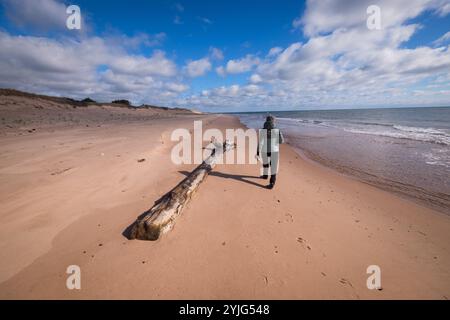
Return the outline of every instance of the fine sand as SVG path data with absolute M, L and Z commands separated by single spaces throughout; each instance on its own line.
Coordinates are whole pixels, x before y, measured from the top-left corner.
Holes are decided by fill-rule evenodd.
M 174 143 L 170 139 L 171 130 L 178 128 L 193 129 L 193 120 L 203 120 L 205 128 L 242 128 L 236 117 L 217 115 L 196 115 L 185 113 L 144 111 L 117 111 L 116 107 L 89 107 L 78 112 L 92 112 L 88 124 L 76 114 L 70 118 L 52 111 L 48 104 L 42 108 L 56 117 L 54 123 L 49 123 L 44 115 L 28 124 L 10 125 L 8 120 L 17 116 L 16 107 L 5 104 L 1 108 L 4 121 L 0 137 L 0 298 L 77 299 L 297 299 L 378 299 L 405 298 L 450 299 L 450 218 L 446 215 L 334 172 L 305 159 L 288 145 L 281 146 L 280 174 L 274 190 L 262 188 L 267 182 L 259 179 L 259 165 L 218 165 L 201 186 L 170 232 L 153 242 L 127 239 L 123 234 L 136 218 L 186 176 L 196 165 L 174 165 L 169 158 Z M 67 290 L 66 284 L 68 265 L 78 265 L 81 269 L 81 290 Z M 381 269 L 382 290 L 368 290 L 366 268 L 377 264 Z M 134 112 L 143 112 L 138 116 L 126 116 Z M 43 109 L 32 109 L 36 114 Z

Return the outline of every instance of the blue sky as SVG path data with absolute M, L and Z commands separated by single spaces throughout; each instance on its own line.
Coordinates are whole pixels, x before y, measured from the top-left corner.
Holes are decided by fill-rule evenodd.
M 381 106 L 450 105 L 450 55 L 449 51 L 450 29 L 450 0 L 344 1 L 251 1 L 158 1 L 130 0 L 126 1 L 84 0 L 69 2 L 54 0 L 0 0 L 0 58 L 0 86 L 42 93 L 82 98 L 88 96 L 103 101 L 119 98 L 127 98 L 136 104 L 147 103 L 174 106 L 181 106 L 210 111 L 237 111 L 348 108 Z M 82 30 L 67 30 L 65 8 L 72 3 L 81 8 Z M 375 3 L 381 10 L 381 30 L 368 30 L 366 7 Z
M 286 45 L 303 37 L 300 32 L 290 32 L 292 22 L 304 9 L 304 4 L 300 1 L 284 1 L 281 6 L 278 1 L 258 1 L 256 6 L 255 1 L 187 1 L 183 2 L 169 1 L 85 1 L 77 2 L 89 14 L 95 34 L 103 34 L 111 28 L 130 35 L 141 32 L 152 34 L 163 32 L 168 35 L 164 48 L 169 52 L 176 52 L 180 63 L 187 59 L 199 58 L 205 55 L 210 46 L 222 48 L 232 57 L 261 50 L 265 51 L 277 45 Z M 173 23 L 178 15 L 180 24 Z

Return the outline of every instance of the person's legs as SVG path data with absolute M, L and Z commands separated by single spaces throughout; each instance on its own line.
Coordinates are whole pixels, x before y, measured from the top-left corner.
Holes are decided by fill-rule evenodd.
M 271 154 L 270 162 L 271 170 L 271 175 L 269 187 L 271 190 L 275 184 L 278 171 L 279 161 L 279 153 L 277 152 L 275 152 Z
M 261 178 L 265 179 L 269 178 L 268 177 L 270 162 L 269 156 L 267 153 L 263 152 L 262 151 L 261 156 L 263 164 L 263 167 L 262 174 Z

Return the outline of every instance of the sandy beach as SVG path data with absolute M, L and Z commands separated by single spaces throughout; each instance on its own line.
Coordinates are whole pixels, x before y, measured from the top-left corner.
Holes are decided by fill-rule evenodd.
M 196 165 L 175 165 L 169 159 L 174 142 L 170 140 L 171 131 L 177 128 L 192 129 L 194 120 L 203 120 L 204 128 L 238 128 L 243 126 L 236 117 L 225 115 L 204 115 L 178 111 L 133 110 L 111 106 L 90 106 L 83 109 L 51 104 L 44 100 L 2 96 L 1 115 L 3 121 L 0 138 L 0 298 L 5 299 L 394 299 L 450 299 L 450 216 L 325 168 L 305 158 L 288 145 L 282 145 L 279 179 L 273 191 L 263 188 L 266 182 L 259 178 L 259 165 L 218 165 L 199 189 L 176 222 L 174 229 L 155 241 L 128 240 L 123 233 L 139 216 L 194 169 Z M 381 269 L 382 290 L 368 290 L 366 268 L 377 264 Z M 66 269 L 70 264 L 81 267 L 81 290 L 68 290 Z M 16 116 L 28 120 L 23 123 L 14 122 Z M 53 115 L 53 122 L 49 121 L 48 113 Z

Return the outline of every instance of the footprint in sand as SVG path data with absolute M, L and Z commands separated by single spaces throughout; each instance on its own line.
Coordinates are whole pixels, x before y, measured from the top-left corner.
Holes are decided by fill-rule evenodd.
M 50 174 L 53 176 L 62 174 L 68 171 L 74 169 L 71 167 L 68 168 L 56 171 Z
M 345 285 L 348 285 L 353 288 L 352 284 L 351 283 L 351 282 L 344 278 L 342 278 L 338 281 L 341 283 Z
M 355 292 L 355 289 L 350 281 L 344 278 L 341 278 L 339 281 L 340 283 L 344 285 L 348 285 L 352 290 L 355 296 L 359 299 L 359 295 Z
M 300 237 L 297 238 L 297 243 L 298 241 L 301 245 L 302 243 L 302 246 L 308 248 L 306 249 L 311 250 L 311 247 L 310 246 L 306 244 L 306 240 Z
M 341 278 L 339 281 L 340 283 L 344 285 L 348 285 L 352 290 L 355 296 L 359 299 L 359 295 L 356 293 L 354 288 L 351 282 L 348 280 L 344 278 Z
M 288 218 L 286 218 L 286 222 L 292 222 L 290 223 L 294 222 L 293 216 L 289 213 L 288 213 L 284 215 Z

